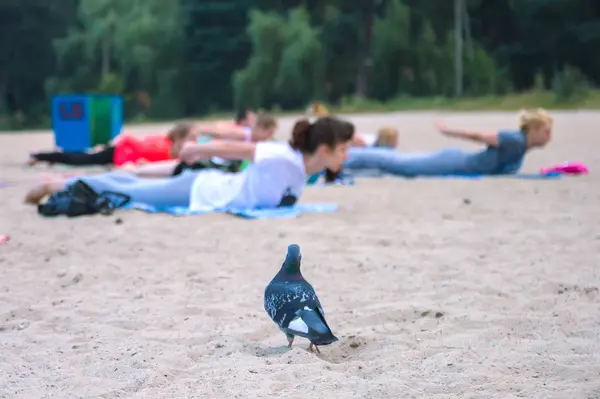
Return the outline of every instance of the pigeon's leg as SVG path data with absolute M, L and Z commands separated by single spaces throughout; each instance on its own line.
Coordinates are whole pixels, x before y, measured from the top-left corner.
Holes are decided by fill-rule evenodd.
M 318 355 L 319 354 L 321 353 L 318 347 L 316 347 L 318 346 L 311 343 L 308 348 L 308 351 L 312 352 L 313 350 L 313 346 L 315 351 Z
M 288 342 L 288 348 L 291 348 L 295 337 L 293 336 L 295 335 L 290 334 L 286 334 L 286 335 Z

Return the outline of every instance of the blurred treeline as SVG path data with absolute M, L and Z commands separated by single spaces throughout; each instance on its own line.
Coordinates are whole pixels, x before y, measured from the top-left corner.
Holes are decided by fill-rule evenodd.
M 314 99 L 338 104 L 362 97 L 384 101 L 400 97 L 454 96 L 454 73 L 454 5 L 452 0 L 50 0 L 0 0 L 0 118 L 14 127 L 44 123 L 49 117 L 49 100 L 52 94 L 74 92 L 112 92 L 125 96 L 128 117 L 175 118 L 224 111 L 242 106 L 297 110 Z M 530 90 L 550 90 L 565 98 L 600 83 L 600 0 L 465 0 L 464 59 L 464 95 L 475 96 Z

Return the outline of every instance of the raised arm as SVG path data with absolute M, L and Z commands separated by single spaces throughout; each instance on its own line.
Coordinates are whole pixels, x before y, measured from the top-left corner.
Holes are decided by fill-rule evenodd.
M 165 161 L 160 161 L 139 165 L 135 165 L 131 163 L 126 164 L 117 169 L 131 173 L 140 177 L 149 178 L 155 178 L 168 177 L 172 176 L 175 169 L 180 161 L 178 160 L 169 160 Z
M 248 135 L 247 131 L 243 128 L 229 123 L 222 123 L 202 123 L 196 125 L 196 129 L 199 134 L 207 135 L 216 139 L 228 140 L 245 141 L 248 139 Z
M 358 134 L 354 134 L 349 144 L 354 147 L 367 147 L 367 144 L 363 137 L 362 137 Z
M 228 160 L 241 160 L 254 161 L 256 148 L 256 144 L 247 142 L 235 141 L 214 140 L 209 142 L 200 144 L 195 144 L 191 143 L 184 146 L 179 155 L 181 160 L 186 163 L 191 164 L 199 160 L 215 157 L 219 157 Z
M 437 129 L 443 134 L 450 137 L 465 139 L 481 143 L 490 146 L 495 147 L 499 145 L 498 137 L 498 133 L 494 131 L 474 131 L 459 129 L 452 129 L 448 128 L 445 124 L 441 122 L 437 122 L 436 125 Z

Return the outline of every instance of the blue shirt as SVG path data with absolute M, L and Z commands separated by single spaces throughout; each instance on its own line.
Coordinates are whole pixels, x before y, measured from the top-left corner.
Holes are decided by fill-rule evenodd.
M 527 146 L 525 134 L 519 131 L 500 131 L 498 134 L 498 146 L 493 147 L 489 147 L 483 151 L 469 155 L 469 160 L 467 169 L 467 173 L 478 174 L 515 174 L 520 168 L 527 150 Z
M 473 152 L 460 149 L 446 149 L 431 153 L 400 153 L 381 148 L 349 148 L 349 158 L 345 163 L 343 167 L 352 171 L 363 170 L 374 170 L 385 173 L 409 177 L 424 176 L 512 174 L 517 172 L 521 165 L 527 149 L 525 135 L 519 131 L 499 131 L 498 136 L 498 146 L 490 146 L 481 151 Z

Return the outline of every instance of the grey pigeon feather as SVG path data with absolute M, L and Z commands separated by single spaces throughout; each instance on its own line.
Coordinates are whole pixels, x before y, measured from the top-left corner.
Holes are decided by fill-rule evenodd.
M 317 345 L 328 345 L 338 340 L 331 331 L 325 319 L 324 311 L 312 286 L 305 280 L 300 271 L 301 261 L 300 247 L 293 243 L 288 248 L 287 256 L 280 270 L 266 288 L 264 295 L 264 307 L 270 317 L 286 335 L 290 348 L 296 335 L 308 339 L 311 343 L 309 350 L 314 346 L 318 353 Z

